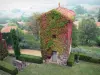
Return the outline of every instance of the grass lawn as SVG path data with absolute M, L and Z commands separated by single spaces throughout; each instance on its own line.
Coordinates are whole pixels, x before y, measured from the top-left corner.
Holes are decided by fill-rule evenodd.
M 92 47 L 86 46 L 79 46 L 79 47 L 84 49 L 94 51 L 92 52 L 97 52 L 98 53 L 99 52 L 100 54 L 100 47 L 95 47 L 97 46 Z
M 87 62 L 80 61 L 80 63 L 78 64 L 76 64 L 72 67 L 70 67 L 66 66 L 68 67 L 62 66 L 61 66 L 53 64 L 32 64 L 30 65 L 22 71 L 17 74 L 20 75 L 100 75 L 100 64 L 91 63 Z

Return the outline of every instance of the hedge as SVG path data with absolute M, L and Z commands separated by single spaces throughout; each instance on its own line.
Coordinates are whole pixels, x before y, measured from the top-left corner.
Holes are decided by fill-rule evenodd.
M 21 54 L 18 59 L 18 60 L 25 61 L 29 62 L 36 63 L 40 64 L 44 62 L 43 61 L 42 57 L 36 56 L 31 55 Z
M 67 64 L 69 66 L 73 66 L 74 64 L 74 53 L 71 53 L 68 59 Z
M 15 54 L 13 53 L 8 53 L 9 56 L 15 57 Z
M 16 68 L 12 65 L 4 61 L 0 61 L 0 69 L 11 74 L 12 75 L 16 75 L 18 72 L 17 68 Z
M 89 62 L 98 63 L 100 63 L 100 59 L 94 58 L 81 53 L 80 55 L 79 53 L 79 59 L 82 60 Z M 76 53 L 75 55 L 77 55 Z
M 83 54 L 79 54 L 79 59 L 82 60 L 86 61 L 90 61 L 91 57 L 87 56 Z

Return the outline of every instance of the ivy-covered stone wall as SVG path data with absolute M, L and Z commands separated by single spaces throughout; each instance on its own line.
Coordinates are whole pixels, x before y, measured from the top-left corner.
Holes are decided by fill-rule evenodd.
M 42 15 L 40 21 L 40 33 L 41 43 L 41 47 L 43 50 L 43 52 L 42 53 L 44 58 L 47 58 L 52 56 L 52 51 L 57 51 L 59 56 L 64 54 L 67 49 L 67 36 L 66 38 L 67 34 L 67 26 L 69 22 L 69 20 L 68 20 L 59 12 L 54 9 Z
M 5 40 L 3 39 L 2 38 L 2 33 L 0 31 L 0 60 L 3 60 L 8 54 L 7 45 Z

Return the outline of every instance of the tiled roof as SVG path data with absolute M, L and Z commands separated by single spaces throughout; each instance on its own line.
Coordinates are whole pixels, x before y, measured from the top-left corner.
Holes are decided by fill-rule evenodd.
M 70 20 L 73 20 L 74 15 L 75 17 L 75 12 L 66 8 L 60 7 L 59 6 L 56 10 L 58 11 L 64 16 Z
M 73 21 L 76 14 L 75 13 L 75 12 L 66 8 L 60 7 L 59 5 L 59 7 L 55 9 L 59 12 L 65 17 L 69 20 L 72 20 Z M 50 13 L 48 12 L 53 11 L 51 10 L 45 13 Z M 43 13 L 42 16 L 46 14 L 44 13 Z
M 96 22 L 96 24 L 99 28 L 100 26 L 100 22 Z
M 17 29 L 17 26 L 6 26 L 1 29 L 1 33 L 9 33 L 11 29 Z

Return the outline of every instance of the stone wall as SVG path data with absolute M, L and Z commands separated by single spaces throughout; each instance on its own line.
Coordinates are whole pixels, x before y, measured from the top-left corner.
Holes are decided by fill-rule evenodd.
M 8 54 L 7 45 L 5 40 L 3 39 L 2 38 L 2 33 L 0 31 L 0 60 L 3 60 Z

